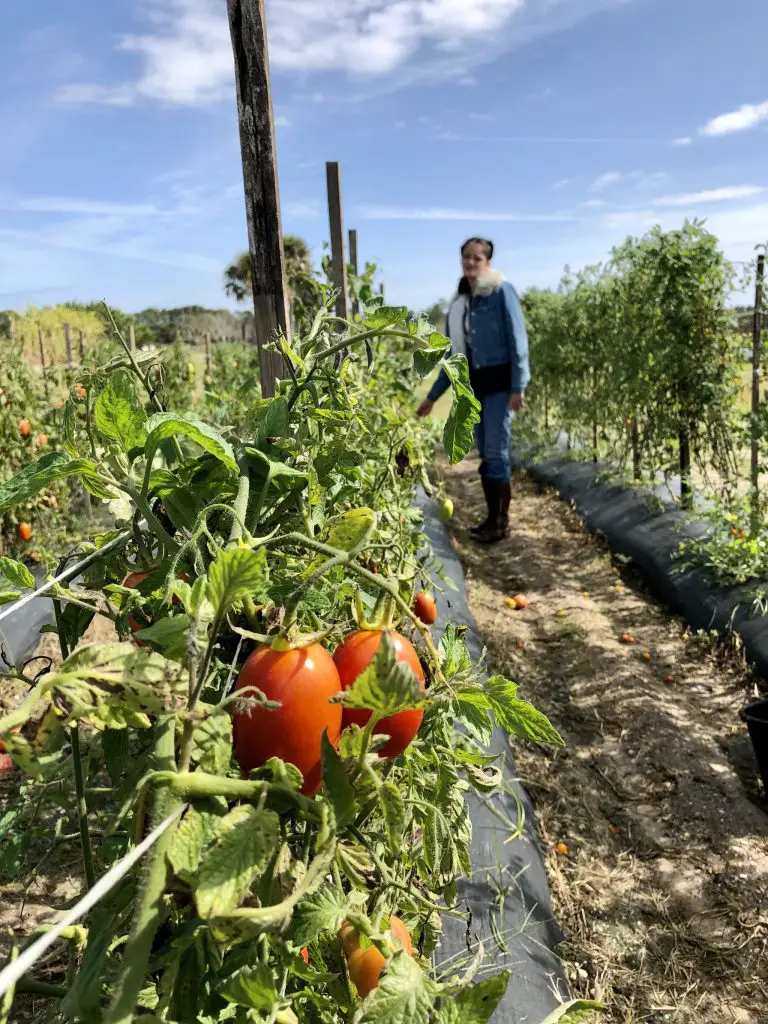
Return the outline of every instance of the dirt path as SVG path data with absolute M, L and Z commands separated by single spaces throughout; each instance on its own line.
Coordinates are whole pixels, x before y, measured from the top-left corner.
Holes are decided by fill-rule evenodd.
M 768 1004 L 768 803 L 761 802 L 751 749 L 737 711 L 755 684 L 736 656 L 719 649 L 710 637 L 692 636 L 649 597 L 629 566 L 616 565 L 600 542 L 585 532 L 573 510 L 523 477 L 515 480 L 511 537 L 490 551 L 471 543 L 466 530 L 482 513 L 476 465 L 470 461 L 447 472 L 447 486 L 457 502 L 454 542 L 464 561 L 471 608 L 477 619 L 491 666 L 519 683 L 524 694 L 549 715 L 565 737 L 567 748 L 554 752 L 515 744 L 518 772 L 536 805 L 557 915 L 568 939 L 560 950 L 575 992 L 610 1004 L 609 1021 L 622 1024 L 674 1022 L 678 1024 L 767 1024 Z M 525 611 L 509 611 L 503 598 L 523 591 L 531 601 Z M 625 633 L 637 643 L 621 643 Z

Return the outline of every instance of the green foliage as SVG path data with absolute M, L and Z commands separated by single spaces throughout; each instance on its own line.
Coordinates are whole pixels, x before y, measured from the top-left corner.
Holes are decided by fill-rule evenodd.
M 394 912 L 420 933 L 427 955 L 439 940 L 441 907 L 455 904 L 458 877 L 470 874 L 471 827 L 465 795 L 474 788 L 493 801 L 500 775 L 484 750 L 493 722 L 517 736 L 555 744 L 561 740 L 543 716 L 517 696 L 517 686 L 472 664 L 461 632 L 449 627 L 439 650 L 411 610 L 414 590 L 436 572 L 412 494 L 434 459 L 432 432 L 412 414 L 415 374 L 443 359 L 447 346 L 428 322 L 373 300 L 340 336 L 326 307 L 315 309 L 313 330 L 297 335 L 285 353 L 293 372 L 269 402 L 237 386 L 212 425 L 199 409 L 157 409 L 156 371 L 136 372 L 123 358 L 83 374 L 85 398 L 75 391 L 63 410 L 65 447 L 24 464 L 0 485 L 0 503 L 9 515 L 67 477 L 109 501 L 110 524 L 84 550 L 113 546 L 74 589 L 57 585 L 51 592 L 61 608 L 56 627 L 68 658 L 33 684 L 10 673 L 1 682 L 17 695 L 0 721 L 0 735 L 17 764 L 30 774 L 23 801 L 0 818 L 1 864 L 27 884 L 29 848 L 43 837 L 45 851 L 56 850 L 60 831 L 90 834 L 84 863 L 102 874 L 149 834 L 152 844 L 138 878 L 130 873 L 88 920 L 89 931 L 57 978 L 69 995 L 48 1008 L 63 1019 L 125 1024 L 139 1007 L 176 1024 L 233 1021 L 406 1024 L 460 1019 L 485 1024 L 506 988 L 507 975 L 472 985 L 464 979 L 433 980 L 424 960 L 391 946 L 383 925 Z M 307 797 L 299 769 L 273 755 L 243 779 L 232 745 L 251 710 L 274 717 L 277 737 L 281 708 L 258 689 L 232 691 L 254 639 L 280 652 L 321 642 L 330 650 L 376 606 L 390 610 L 394 626 L 414 642 L 430 680 L 425 692 L 386 634 L 372 663 L 336 702 L 373 710 L 369 726 L 322 738 L 321 791 Z M 345 918 L 387 959 L 378 988 L 361 1002 L 346 982 L 338 930 Z M 468 387 L 465 360 L 446 362 L 455 389 L 447 453 L 457 461 L 469 448 L 477 404 Z M 379 718 L 416 707 L 425 710 L 421 732 L 402 757 L 385 762 L 373 729 Z M 113 620 L 121 642 L 78 645 L 95 613 Z M 1 559 L 2 586 L 14 594 L 34 583 L 23 564 Z M 32 832 L 27 827 L 36 808 L 52 800 L 60 810 Z

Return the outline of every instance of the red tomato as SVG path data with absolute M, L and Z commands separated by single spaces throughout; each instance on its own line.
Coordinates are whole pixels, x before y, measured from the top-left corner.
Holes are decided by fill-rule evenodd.
M 33 532 L 31 525 L 25 522 L 21 522 L 18 527 L 18 535 L 22 541 L 27 542 L 31 539 Z
M 19 421 L 18 428 L 20 436 L 24 437 L 28 437 L 31 431 L 31 426 L 29 420 L 24 418 Z
M 372 661 L 381 643 L 382 631 L 356 631 L 347 636 L 334 654 L 334 658 L 343 690 L 350 689 L 358 677 Z M 423 717 L 423 710 L 415 709 L 401 712 L 380 721 L 374 729 L 374 734 L 390 735 L 390 740 L 379 752 L 384 758 L 394 758 L 403 753 L 418 733 Z M 408 640 L 396 631 L 391 631 L 391 637 L 394 644 L 398 660 L 407 663 L 414 671 L 422 689 L 425 689 L 425 675 L 414 647 Z M 370 710 L 344 708 L 342 729 L 353 723 L 364 727 L 371 715 Z
M 237 689 L 253 686 L 261 690 L 268 699 L 281 702 L 282 707 L 275 709 L 255 707 L 234 714 L 234 737 L 236 754 L 244 775 L 263 765 L 273 756 L 296 766 L 304 776 L 303 794 L 312 796 L 319 790 L 321 782 L 321 745 L 323 733 L 327 732 L 329 741 L 335 746 L 341 733 L 342 707 L 328 701 L 342 689 L 338 672 L 332 658 L 322 646 L 315 644 L 306 648 L 278 651 L 267 645 L 260 646 L 247 659 L 238 678 Z
M 0 775 L 6 774 L 12 772 L 14 769 L 14 763 L 12 759 L 9 755 L 2 753 L 0 756 Z
M 375 946 L 370 946 L 366 949 L 361 948 L 358 933 L 349 922 L 344 921 L 339 932 L 339 937 L 347 959 L 350 977 L 362 999 L 377 987 L 382 970 L 387 962 L 384 956 Z M 390 935 L 401 943 L 409 956 L 413 955 L 412 943 L 408 930 L 400 919 L 393 915 L 390 918 Z
M 438 620 L 437 607 L 434 598 L 423 591 L 416 595 L 414 606 L 414 613 L 425 625 L 432 625 Z
M 122 585 L 127 588 L 133 588 L 138 587 L 141 583 L 153 570 L 137 571 L 131 573 L 123 580 Z M 134 633 L 142 628 L 146 628 L 152 624 L 150 620 L 143 612 L 139 612 L 142 616 L 144 621 L 141 623 L 132 617 L 129 620 L 129 625 Z M 189 579 L 186 573 L 182 573 L 178 578 L 185 581 Z M 172 598 L 172 604 L 179 605 L 179 599 L 174 595 Z M 133 641 L 140 646 L 147 646 L 144 642 L 140 640 Z
M 35 441 L 36 444 L 41 447 L 48 444 L 48 435 L 41 433 L 36 436 Z
M 308 965 L 310 960 L 308 948 L 306 946 L 301 949 L 300 954 L 306 965 Z

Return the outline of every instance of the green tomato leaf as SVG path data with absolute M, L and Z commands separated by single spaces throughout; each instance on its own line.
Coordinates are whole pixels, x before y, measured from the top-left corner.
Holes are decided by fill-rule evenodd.
M 587 1000 L 575 1000 L 558 1008 L 550 1014 L 542 1024 L 580 1024 L 588 1019 L 595 1012 L 603 1013 L 607 1010 L 604 1005 L 598 1002 Z
M 365 317 L 362 327 L 364 331 L 382 330 L 397 324 L 404 324 L 408 316 L 408 311 L 407 307 L 395 307 L 382 305 L 375 308 L 369 306 L 365 311 Z
M 226 802 L 219 803 L 213 799 L 198 802 L 187 811 L 174 833 L 168 856 L 175 873 L 186 882 L 192 883 L 197 875 L 204 852 L 215 841 L 223 815 L 226 811 Z
M 402 795 L 399 789 L 394 783 L 388 781 L 383 783 L 378 794 L 379 801 L 385 825 L 387 842 L 392 855 L 397 856 L 402 847 L 402 842 L 406 821 L 406 813 Z
M 534 742 L 559 746 L 565 746 L 564 741 L 545 715 L 528 702 L 521 700 L 517 697 L 518 686 L 501 676 L 495 676 L 486 681 L 485 692 L 490 701 L 496 722 L 509 733 Z
M 480 404 L 474 395 L 470 386 L 468 364 L 465 356 L 458 353 L 442 363 L 451 382 L 453 391 L 453 404 L 445 425 L 443 439 L 446 454 L 452 464 L 461 461 L 472 448 L 474 441 L 473 429 L 480 419 Z
M 437 1024 L 488 1024 L 507 990 L 510 974 L 505 971 L 495 976 L 479 982 L 464 989 L 441 1006 L 437 1014 Z
M 263 417 L 260 422 L 256 441 L 259 446 L 263 446 L 270 438 L 282 438 L 287 436 L 289 430 L 290 412 L 287 399 L 281 395 L 268 401 Z
M 15 560 L 9 557 L 0 557 L 0 573 L 14 587 L 33 589 L 37 586 L 34 577 L 27 567 Z
M 425 347 L 417 348 L 414 352 L 414 369 L 418 376 L 424 378 L 432 372 L 451 347 L 450 340 L 438 332 L 433 332 L 427 340 Z
M 235 603 L 247 597 L 252 597 L 258 601 L 267 583 L 267 564 L 266 549 L 251 550 L 244 548 L 233 548 L 220 553 L 210 567 L 208 574 L 208 597 L 219 615 L 226 615 Z
M 130 756 L 129 735 L 126 730 L 118 730 L 107 728 L 102 732 L 102 751 L 107 769 L 114 786 L 117 787 L 129 763 Z
M 125 369 L 119 369 L 110 374 L 106 386 L 97 397 L 94 408 L 94 418 L 97 429 L 107 438 L 120 444 L 126 452 L 143 446 L 146 436 L 146 427 L 147 417 L 139 399 L 130 372 Z
M 376 513 L 369 508 L 363 507 L 350 510 L 329 521 L 321 537 L 321 542 L 339 550 L 350 552 L 364 545 L 376 527 L 377 519 Z M 303 573 L 305 577 L 310 575 L 326 560 L 326 556 L 320 555 L 314 559 Z
M 229 1002 L 258 1011 L 269 1013 L 279 1000 L 270 969 L 264 964 L 258 964 L 253 967 L 244 967 L 222 983 L 218 989 L 218 993 Z
M 360 1024 L 428 1024 L 438 990 L 437 984 L 427 977 L 413 958 L 401 949 L 391 959 L 381 977 L 378 986 L 363 1000 Z
M 208 712 L 207 717 L 195 727 L 192 737 L 192 760 L 201 770 L 217 775 L 226 775 L 232 756 L 232 717 L 226 709 L 218 709 L 214 714 L 211 706 L 199 705 L 200 709 Z
M 0 514 L 36 495 L 55 481 L 73 475 L 81 475 L 84 483 L 89 482 L 95 484 L 96 465 L 88 460 L 73 457 L 65 452 L 50 452 L 26 466 L 17 474 L 9 480 L 0 483 Z
M 263 871 L 279 840 L 279 818 L 274 812 L 257 810 L 248 804 L 236 807 L 218 822 L 213 843 L 204 856 L 199 871 L 199 882 L 195 895 L 198 912 L 204 918 L 226 915 L 238 907 L 247 894 L 255 877 Z
M 361 673 L 351 688 L 338 699 L 348 707 L 369 709 L 387 716 L 400 711 L 422 707 L 425 702 L 425 694 L 412 668 L 407 664 L 397 660 L 396 651 L 389 632 L 385 631 L 375 657 L 368 667 Z
M 338 830 L 343 831 L 354 818 L 357 808 L 355 797 L 355 791 L 345 771 L 343 764 L 336 751 L 328 740 L 327 732 L 323 732 L 322 741 L 322 767 L 323 783 L 334 811 Z
M 12 603 L 21 597 L 21 591 L 0 590 L 0 606 Z M 56 630 L 52 627 L 50 627 L 52 631 Z
M 187 634 L 190 624 L 190 618 L 185 614 L 160 619 L 147 627 L 136 631 L 135 636 L 142 641 L 151 643 L 161 648 L 164 655 L 174 660 L 184 656 L 187 646 Z
M 168 440 L 177 435 L 185 436 L 198 445 L 232 471 L 237 472 L 237 464 L 232 447 L 221 435 L 218 431 L 201 421 L 169 412 L 153 414 L 147 422 L 148 437 L 146 443 L 147 451 L 155 451 L 162 441 Z
M 353 911 L 359 912 L 365 900 L 365 893 L 355 892 L 348 894 L 333 884 L 325 882 L 317 891 L 302 901 L 295 910 L 290 931 L 291 940 L 298 946 L 306 946 L 324 932 L 335 935 L 338 931 L 344 919 Z

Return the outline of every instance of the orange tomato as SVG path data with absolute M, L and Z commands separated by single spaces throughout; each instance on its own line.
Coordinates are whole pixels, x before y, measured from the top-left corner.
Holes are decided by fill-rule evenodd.
M 41 447 L 48 445 L 48 437 L 45 433 L 41 433 L 36 436 L 35 441 L 36 444 Z
M 433 597 L 423 591 L 416 595 L 414 606 L 414 613 L 424 624 L 431 625 L 436 622 L 438 616 L 436 603 Z
M 24 418 L 19 421 L 18 428 L 20 436 L 24 437 L 28 437 L 31 431 L 31 426 L 29 420 Z
M 18 527 L 18 535 L 23 542 L 27 542 L 31 539 L 33 532 L 31 525 L 25 522 L 21 522 Z
M 309 952 L 306 946 L 301 949 L 300 954 L 302 958 L 307 966 L 309 963 Z
M 338 670 L 341 686 L 345 690 L 350 689 L 358 677 L 374 659 L 382 640 L 382 632 L 378 630 L 361 630 L 349 634 L 335 652 L 333 658 Z M 421 725 L 424 713 L 422 709 L 412 709 L 384 718 L 373 728 L 374 735 L 387 735 L 391 738 L 378 753 L 385 758 L 394 758 L 402 754 L 414 739 Z M 397 660 L 408 664 L 416 675 L 422 689 L 426 689 L 424 671 L 414 648 L 410 641 L 394 630 L 390 634 L 396 652 Z M 371 716 L 371 712 L 364 709 L 344 708 L 342 729 L 353 723 L 364 728 Z
M 14 769 L 14 763 L 12 759 L 9 755 L 2 753 L 0 756 L 0 775 L 6 774 L 12 772 Z
M 362 999 L 377 987 L 381 973 L 386 963 L 386 958 L 374 945 L 365 949 L 361 948 L 359 934 L 349 922 L 344 921 L 339 932 L 339 937 L 347 960 L 350 977 Z M 414 955 L 410 935 L 403 922 L 393 914 L 390 918 L 390 936 L 400 942 L 409 956 Z

